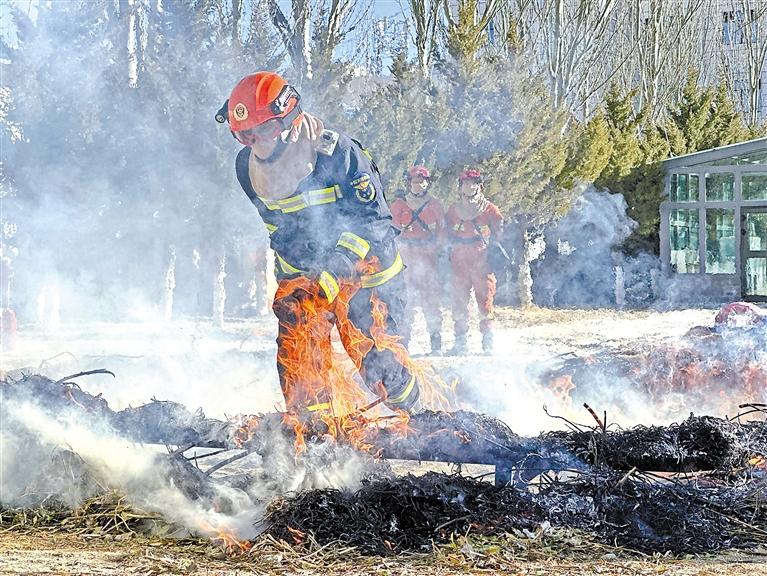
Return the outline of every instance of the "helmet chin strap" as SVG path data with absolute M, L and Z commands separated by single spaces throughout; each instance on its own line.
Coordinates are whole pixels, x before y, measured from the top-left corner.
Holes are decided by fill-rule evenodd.
M 303 112 L 300 106 L 296 105 L 294 109 L 287 115 L 281 119 L 283 129 L 277 137 L 275 147 L 272 152 L 267 158 L 263 159 L 254 154 L 257 162 L 263 164 L 271 164 L 277 161 L 284 153 L 288 146 L 286 140 L 294 123 Z
M 477 191 L 470 195 L 465 195 L 463 196 L 466 201 L 472 204 L 475 204 L 481 202 L 483 195 L 481 191 L 482 190 L 477 190 Z
M 288 144 L 282 137 L 282 132 L 279 137 L 276 139 L 276 143 L 274 148 L 271 153 L 268 157 L 263 159 L 254 154 L 254 157 L 257 163 L 264 164 L 271 164 L 279 160 L 284 153 L 288 146 Z

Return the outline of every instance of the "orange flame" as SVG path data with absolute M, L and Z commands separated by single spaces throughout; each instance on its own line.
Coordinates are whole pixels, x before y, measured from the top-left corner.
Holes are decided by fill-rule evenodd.
M 767 366 L 754 357 L 754 353 L 747 348 L 737 354 L 723 355 L 696 340 L 688 340 L 656 349 L 641 359 L 630 372 L 632 380 L 646 389 L 653 401 L 662 408 L 670 394 L 682 395 L 691 408 L 698 412 L 714 412 L 726 415 L 736 414 L 743 403 L 763 402 L 767 394 Z M 745 415 L 745 419 L 761 417 L 761 414 Z M 756 357 L 761 359 L 761 352 L 757 350 Z
M 564 375 L 554 378 L 549 384 L 549 388 L 555 399 L 560 405 L 568 410 L 572 408 L 572 402 L 571 393 L 576 387 L 571 375 Z
M 309 432 L 320 433 L 336 441 L 342 439 L 361 450 L 372 451 L 372 446 L 368 440 L 373 429 L 383 425 L 396 433 L 407 435 L 409 414 L 398 410 L 393 416 L 381 412 L 387 394 L 380 382 L 373 392 L 380 396 L 372 403 L 361 386 L 362 380 L 359 374 L 363 359 L 372 349 L 387 350 L 416 377 L 420 390 L 422 404 L 433 409 L 448 410 L 452 408 L 456 382 L 450 386 L 444 383 L 429 366 L 411 359 L 399 336 L 387 333 L 387 307 L 376 295 L 371 296 L 373 322 L 369 337 L 352 323 L 348 315 L 350 302 L 361 286 L 357 283 L 341 282 L 340 292 L 332 304 L 321 295 L 318 284 L 302 277 L 281 282 L 275 297 L 291 316 L 291 322 L 281 322 L 278 362 L 287 409 L 283 422 L 295 430 L 295 448 L 297 456 L 306 450 L 306 437 Z M 335 325 L 346 355 L 333 350 L 332 331 Z M 377 262 L 369 262 L 359 268 L 362 275 L 376 272 Z M 244 439 L 252 429 L 247 425 L 240 428 Z
M 300 530 L 287 526 L 287 529 L 293 537 L 295 544 L 299 545 L 304 542 L 306 538 L 306 534 Z
M 466 444 L 470 444 L 471 442 L 471 437 L 465 432 L 461 430 L 456 430 L 454 431 L 453 432 L 454 436 L 458 438 L 462 443 Z
M 198 519 L 198 523 L 201 531 L 207 534 L 213 534 L 210 538 L 211 542 L 223 549 L 227 555 L 235 556 L 247 553 L 252 547 L 252 542 L 245 540 L 239 540 L 228 529 L 214 526 L 210 523 L 202 519 Z
M 254 416 L 244 417 L 239 426 L 235 431 L 233 435 L 233 442 L 237 448 L 242 448 L 245 443 L 251 438 L 258 427 L 260 423 L 260 419 Z

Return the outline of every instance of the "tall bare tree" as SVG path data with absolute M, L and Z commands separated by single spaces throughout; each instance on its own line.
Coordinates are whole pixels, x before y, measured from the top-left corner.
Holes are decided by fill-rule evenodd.
M 432 58 L 436 50 L 440 25 L 440 17 L 443 0 L 409 0 L 410 17 L 414 28 L 412 39 L 415 46 L 419 71 L 424 77 L 429 75 Z
M 532 48 L 531 36 L 529 25 L 529 18 L 532 4 L 535 0 L 503 0 L 499 5 L 494 22 L 496 37 L 495 45 L 501 52 L 519 52 L 526 48 Z
M 309 0 L 291 0 L 290 19 L 286 16 L 279 4 L 278 0 L 268 0 L 268 7 L 271 19 L 281 39 L 290 59 L 295 76 L 299 79 L 305 78 L 312 79 L 312 58 L 310 37 L 311 25 L 311 8 Z
M 443 0 L 443 5 L 446 23 L 447 50 L 456 60 L 465 61 L 473 59 L 487 42 L 487 31 L 500 5 L 500 0 Z
M 316 65 L 327 66 L 332 62 L 337 48 L 350 32 L 354 30 L 362 19 L 369 5 L 363 5 L 356 0 L 321 0 L 314 2 L 307 0 L 291 0 L 290 18 L 283 11 L 278 0 L 268 0 L 269 13 L 273 24 L 277 30 L 291 61 L 296 79 L 312 79 Z
M 663 114 L 667 104 L 677 98 L 681 89 L 679 79 L 684 77 L 691 64 L 701 37 L 699 33 L 702 28 L 703 7 L 707 6 L 706 0 L 685 0 L 670 2 L 663 0 L 634 0 L 632 6 L 631 22 L 636 51 L 636 69 L 640 81 L 639 108 L 647 108 L 652 118 L 656 119 Z
M 684 77 L 691 64 L 698 63 L 705 68 L 701 81 L 712 85 L 716 84 L 718 47 L 716 40 L 720 32 L 716 25 L 719 17 L 717 3 L 703 0 L 514 0 L 503 0 L 495 24 L 501 36 L 506 52 L 510 48 L 522 53 L 530 62 L 531 70 L 546 75 L 555 106 L 568 108 L 582 118 L 589 118 L 612 85 L 640 87 L 636 100 L 637 107 L 650 109 L 655 119 L 664 113 L 666 104 L 675 102 L 681 90 L 678 79 Z
M 326 65 L 332 61 L 336 50 L 349 33 L 355 29 L 360 22 L 360 15 L 357 9 L 361 6 L 356 0 L 331 0 L 321 2 L 317 5 L 312 24 L 314 28 L 313 40 L 316 57 Z
M 619 31 L 614 15 L 616 0 L 540 0 L 531 3 L 530 8 L 540 30 L 540 41 L 545 61 L 545 68 L 549 81 L 554 104 L 558 108 L 568 103 L 576 109 L 581 107 L 599 87 L 603 87 L 615 71 L 604 68 L 604 57 Z
M 721 36 L 722 58 L 726 74 L 749 126 L 754 127 L 759 123 L 762 104 L 762 75 L 767 55 L 767 4 L 762 0 L 730 0 L 721 4 Z

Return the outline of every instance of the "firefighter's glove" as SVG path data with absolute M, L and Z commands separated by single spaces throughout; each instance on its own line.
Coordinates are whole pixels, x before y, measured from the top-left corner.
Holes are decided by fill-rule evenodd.
M 298 325 L 302 319 L 303 315 L 301 309 L 301 303 L 295 292 L 276 300 L 273 304 L 273 310 L 280 323 L 292 326 Z
M 324 126 L 321 120 L 304 112 L 301 122 L 297 126 L 293 126 L 291 129 L 287 140 L 292 143 L 298 142 L 299 138 L 313 142 L 318 140 L 324 129 Z

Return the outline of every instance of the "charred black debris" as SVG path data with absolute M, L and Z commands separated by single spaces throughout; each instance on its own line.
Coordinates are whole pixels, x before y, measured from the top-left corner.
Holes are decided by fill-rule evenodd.
M 469 412 L 422 412 L 411 417 L 407 434 L 374 425 L 366 432 L 367 458 L 490 464 L 496 466 L 496 485 L 487 479 L 430 472 L 421 476 L 396 476 L 383 465 L 353 490 L 317 489 L 279 495 L 271 501 L 259 528 L 263 532 L 297 545 L 310 539 L 321 544 L 338 541 L 374 555 L 426 550 L 459 534 L 476 533 L 489 535 L 563 527 L 584 530 L 603 542 L 645 552 L 699 553 L 767 543 L 767 509 L 765 505 L 767 439 L 764 405 L 749 405 L 750 420 L 694 416 L 670 426 L 639 426 L 625 430 L 599 422 L 592 428 L 568 422 L 569 431 L 550 432 L 535 438 L 520 437 L 497 419 Z M 267 481 L 269 460 L 277 450 L 291 449 L 294 433 L 278 413 L 224 421 L 207 418 L 201 410 L 192 413 L 179 403 L 158 401 L 116 412 L 110 409 L 105 399 L 82 390 L 70 377 L 55 382 L 43 376 L 24 374 L 0 381 L 0 411 L 12 411 L 23 405 L 35 407 L 53 421 L 77 421 L 94 429 L 135 442 L 167 445 L 168 452 L 156 469 L 193 499 L 211 497 L 210 486 L 221 482 L 243 490 L 248 481 Z M 42 442 L 33 429 L 4 418 L 4 433 L 11 432 L 32 448 Z M 227 474 L 227 467 L 247 455 L 259 454 L 262 471 Z M 101 487 L 82 470 L 70 475 L 90 496 Z M 56 494 L 38 494 L 38 499 L 2 504 L 31 506 L 52 502 Z M 296 469 L 315 461 L 300 455 L 294 458 Z M 204 460 L 190 450 L 204 448 L 215 457 Z M 323 444 L 328 440 L 310 435 L 310 443 Z

